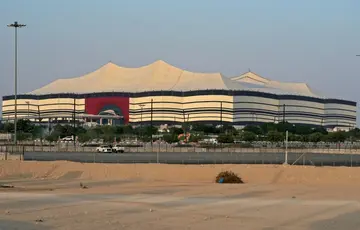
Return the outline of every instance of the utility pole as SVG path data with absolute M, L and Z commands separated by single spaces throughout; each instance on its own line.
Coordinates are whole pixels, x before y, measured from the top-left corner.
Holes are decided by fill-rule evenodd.
M 29 101 L 26 101 L 27 107 L 27 116 L 28 120 L 30 120 L 29 111 Z
M 40 109 L 40 105 L 37 105 L 38 109 L 38 116 L 39 124 L 40 128 L 42 128 L 41 123 L 41 118 Z M 41 131 L 41 137 L 40 139 L 41 143 L 41 147 L 42 145 L 42 133 Z
M 75 147 L 76 143 L 76 99 L 74 96 L 73 111 L 73 125 L 74 129 L 72 130 L 74 130 L 73 135 L 73 142 Z
M 139 104 L 141 111 L 140 117 L 141 115 L 140 122 L 140 131 L 141 133 L 140 134 L 142 139 L 143 133 L 143 123 L 142 119 L 143 113 L 143 107 L 146 105 L 142 104 Z
M 20 24 L 16 21 L 12 24 L 6 25 L 9 27 L 15 28 L 15 67 L 14 88 L 14 98 L 15 104 L 14 127 L 14 144 L 17 145 L 17 74 L 18 70 L 17 63 L 17 29 L 20 28 L 27 26 L 24 24 Z
M 220 121 L 222 131 L 223 129 L 223 117 L 222 119 L 223 113 L 223 102 L 220 102 Z
M 288 163 L 288 131 L 286 131 L 285 142 L 285 158 L 284 165 L 287 165 Z
M 151 131 L 150 129 L 151 133 L 151 146 L 153 146 L 153 139 L 152 134 L 153 120 L 153 99 L 151 99 L 151 116 L 150 127 Z
M 74 97 L 73 104 L 73 125 L 75 131 L 76 125 L 76 100 Z
M 185 111 L 183 108 L 183 126 L 184 138 L 186 135 L 186 125 L 185 127 L 186 123 L 185 125 L 186 120 L 185 115 Z
M 286 106 L 287 105 L 283 104 L 283 122 L 285 125 L 285 118 Z

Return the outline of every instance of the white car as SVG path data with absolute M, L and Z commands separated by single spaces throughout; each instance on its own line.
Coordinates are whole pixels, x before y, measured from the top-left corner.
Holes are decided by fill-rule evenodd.
M 121 146 L 117 145 L 113 146 L 115 147 L 112 147 L 113 152 L 118 153 L 124 153 L 125 152 L 125 148 Z
M 112 151 L 113 151 L 111 146 L 105 145 L 103 145 L 98 147 L 97 146 L 96 151 L 100 153 L 100 152 L 103 153 L 112 153 Z
M 62 138 L 61 141 L 74 141 L 74 140 L 73 136 L 69 136 Z

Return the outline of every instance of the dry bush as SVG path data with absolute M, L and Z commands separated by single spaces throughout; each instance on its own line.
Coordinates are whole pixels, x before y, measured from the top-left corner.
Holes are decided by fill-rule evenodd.
M 240 184 L 244 183 L 242 179 L 235 173 L 231 171 L 223 171 L 218 174 L 216 178 L 216 183 L 236 183 Z

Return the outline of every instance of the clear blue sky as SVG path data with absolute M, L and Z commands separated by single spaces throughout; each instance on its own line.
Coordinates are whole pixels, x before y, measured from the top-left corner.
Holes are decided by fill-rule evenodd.
M 0 10 L 0 78 L 0 95 L 13 94 L 14 31 L 5 25 L 17 20 L 28 25 L 19 31 L 19 92 L 25 93 L 40 87 L 58 78 L 74 77 L 93 70 L 110 61 L 123 66 L 136 67 L 161 59 L 171 64 L 191 71 L 212 72 L 220 72 L 227 76 L 235 76 L 250 69 L 262 76 L 278 80 L 305 82 L 322 92 L 358 102 L 360 82 L 360 57 L 354 56 L 360 53 L 360 0 L 303 0 L 299 1 L 279 0 L 183 0 L 179 1 L 165 0 L 58 0 L 2 0 Z

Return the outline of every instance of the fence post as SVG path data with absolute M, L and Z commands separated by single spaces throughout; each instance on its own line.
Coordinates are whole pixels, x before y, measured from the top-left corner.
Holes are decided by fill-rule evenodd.
M 20 161 L 23 160 L 24 160 L 25 148 L 25 146 L 23 146 L 23 150 L 21 155 L 20 156 Z
M 306 158 L 306 154 L 303 154 L 303 165 L 304 167 L 306 162 L 304 161 L 306 161 L 305 156 Z
M 8 152 L 6 148 L 5 155 L 5 160 L 7 160 L 7 158 Z
M 159 151 L 157 151 L 157 164 L 159 164 Z M 159 150 L 160 150 L 160 149 L 159 148 Z

